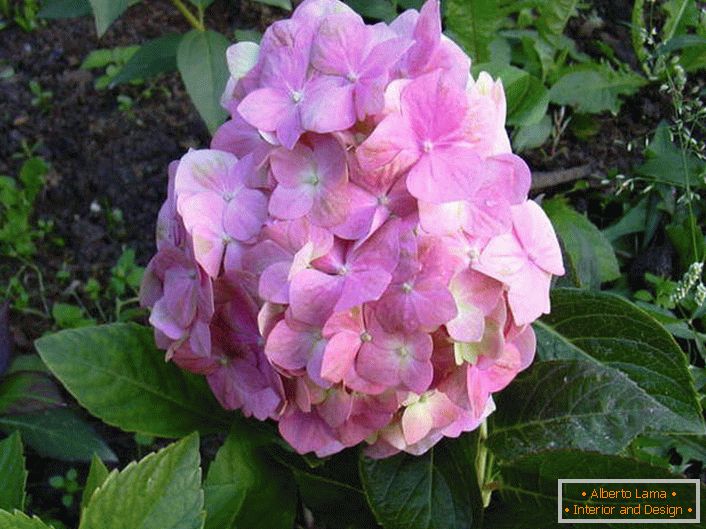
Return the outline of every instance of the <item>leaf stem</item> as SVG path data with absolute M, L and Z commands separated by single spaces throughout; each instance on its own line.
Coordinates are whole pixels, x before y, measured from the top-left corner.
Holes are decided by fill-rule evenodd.
M 172 4 L 175 6 L 191 25 L 195 29 L 201 31 L 205 31 L 205 27 L 202 20 L 197 19 L 194 15 L 186 6 L 181 0 L 171 0 Z

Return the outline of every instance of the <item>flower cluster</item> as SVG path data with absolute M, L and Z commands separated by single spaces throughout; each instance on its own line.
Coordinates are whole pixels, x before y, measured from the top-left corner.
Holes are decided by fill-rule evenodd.
M 366 25 L 356 13 L 338 0 L 305 0 L 289 19 L 272 24 L 259 45 L 244 42 L 233 45 L 227 54 L 231 77 L 222 102 L 232 117 L 216 133 L 208 150 L 192 150 L 170 167 L 169 195 L 158 216 L 157 255 L 150 261 L 141 293 L 144 306 L 149 306 L 158 344 L 182 368 L 205 375 L 220 404 L 261 420 L 275 419 L 282 435 L 298 452 L 325 456 L 366 440 L 371 456 L 380 458 L 400 451 L 421 454 L 443 437 L 475 429 L 494 409 L 492 397 L 532 362 L 536 342 L 530 323 L 549 309 L 550 276 L 563 273 L 561 253 L 551 224 L 539 206 L 527 198 L 531 175 L 525 163 L 512 153 L 504 126 L 506 107 L 502 84 L 483 72 L 474 80 L 469 76 L 470 58 L 441 32 L 439 0 L 428 0 L 420 12 L 409 10 L 389 24 Z

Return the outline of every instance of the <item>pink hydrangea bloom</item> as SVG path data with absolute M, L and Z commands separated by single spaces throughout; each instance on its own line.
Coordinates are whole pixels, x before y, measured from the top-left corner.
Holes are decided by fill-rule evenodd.
M 260 44 L 238 43 L 226 51 L 231 76 L 221 102 L 232 117 L 216 131 L 209 149 L 191 151 L 170 166 L 168 194 L 157 220 L 157 253 L 148 266 L 141 292 L 142 304 L 150 308 L 157 343 L 181 368 L 204 375 L 221 405 L 261 420 L 277 420 L 281 435 L 300 453 L 312 452 L 322 458 L 364 441 L 372 457 L 385 457 L 401 451 L 420 455 L 444 437 L 456 437 L 479 426 L 495 409 L 493 396 L 532 362 L 537 342 L 530 324 L 548 310 L 551 277 L 564 273 L 559 245 L 547 216 L 528 198 L 531 171 L 511 150 L 505 127 L 506 102 L 502 84 L 485 73 L 470 78 L 470 59 L 441 32 L 439 0 L 428 0 L 419 12 L 408 10 L 390 24 L 369 25 L 339 0 L 304 0 L 289 19 L 271 25 Z

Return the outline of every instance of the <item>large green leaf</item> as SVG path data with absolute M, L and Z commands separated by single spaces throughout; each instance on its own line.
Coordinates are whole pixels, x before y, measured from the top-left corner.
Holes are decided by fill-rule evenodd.
M 571 267 L 577 271 L 578 287 L 598 289 L 602 283 L 614 280 L 620 277 L 620 271 L 618 262 L 611 244 L 587 217 L 577 212 L 561 197 L 543 201 L 542 205 L 563 244 L 567 258 L 571 261 Z
M 504 461 L 548 448 L 574 448 L 612 454 L 620 452 L 654 420 L 657 410 L 652 400 L 622 373 L 594 362 L 582 361 L 549 361 L 536 363 L 496 397 L 498 411 L 494 414 L 488 444 L 494 454 Z
M 112 23 L 133 3 L 129 0 L 89 0 L 93 10 L 98 36 L 101 37 Z
M 15 511 L 12 514 L 4 510 L 0 510 L 0 529 L 53 529 L 53 526 L 46 525 L 37 517 L 30 518 L 26 515 L 19 511 Z
M 616 71 L 607 66 L 591 64 L 591 65 L 570 67 L 549 90 L 550 100 L 556 104 L 572 106 L 577 112 L 586 113 L 598 113 L 606 111 L 617 114 L 622 103 L 621 97 L 633 94 L 647 82 L 644 78 L 632 72 Z
M 160 451 L 149 455 L 137 463 L 133 462 L 120 472 L 113 471 L 104 482 L 94 493 L 83 513 L 79 529 L 199 529 L 203 528 L 205 514 L 203 510 L 204 497 L 201 488 L 201 473 L 198 435 L 192 434 Z
M 40 412 L 17 415 L 0 416 L 0 430 L 7 432 L 19 431 L 24 441 L 42 456 L 68 461 L 90 461 L 93 455 L 97 454 L 104 460 L 113 462 L 117 461 L 115 454 L 87 423 L 71 409 L 54 409 Z
M 400 454 L 386 459 L 376 460 L 362 457 L 360 463 L 360 475 L 370 506 L 378 521 L 385 529 L 451 529 L 475 527 L 479 522 L 473 515 L 479 511 L 477 504 L 479 497 L 474 491 L 477 485 L 473 458 L 469 457 L 459 457 L 459 452 L 451 447 L 456 443 L 467 441 L 463 439 L 447 440 L 432 448 L 422 456 Z
M 45 0 L 42 4 L 42 8 L 38 13 L 38 17 L 48 19 L 59 19 L 86 16 L 92 14 L 92 8 L 89 0 Z
M 176 59 L 177 51 L 182 35 L 171 33 L 144 43 L 120 70 L 110 83 L 112 87 L 136 79 L 146 79 L 162 73 L 176 70 L 177 66 Z
M 212 133 L 226 117 L 226 112 L 220 105 L 220 99 L 224 91 L 229 74 L 227 66 L 225 52 L 230 42 L 221 34 L 210 30 L 204 31 L 193 30 L 182 37 L 177 50 L 177 65 L 188 92 L 199 113 Z
M 677 479 L 683 477 L 672 474 L 666 470 L 635 459 L 573 450 L 551 450 L 518 459 L 500 466 L 501 480 L 499 487 L 503 504 L 490 509 L 486 526 L 495 529 L 516 529 L 560 527 L 557 523 L 557 479 L 564 479 Z M 648 527 L 668 529 L 675 524 L 655 524 Z M 625 527 L 620 524 L 603 524 L 599 527 Z M 703 523 L 692 527 L 703 527 Z
M 700 407 L 691 377 L 688 371 L 686 357 L 672 337 L 657 321 L 627 300 L 611 294 L 571 289 L 554 289 L 551 294 L 552 312 L 535 325 L 538 339 L 538 356 L 543 359 L 579 359 L 594 362 L 623 373 L 638 386 L 652 401 L 651 405 L 656 411 L 649 426 L 651 430 L 664 432 L 700 434 L 704 433 L 704 425 Z
M 76 399 L 94 415 L 107 423 L 128 431 L 163 437 L 181 437 L 195 430 L 216 431 L 228 428 L 229 418 L 215 400 L 202 378 L 189 374 L 170 363 L 165 363 L 163 353 L 156 349 L 151 330 L 134 324 L 113 324 L 102 326 L 68 330 L 41 338 L 35 344 L 43 360 Z
M 290 473 L 266 453 L 264 449 L 269 440 L 243 422 L 238 426 L 234 428 L 219 451 L 210 467 L 204 484 L 205 504 L 207 514 L 206 529 L 230 529 L 256 527 L 266 527 L 270 529 L 292 529 L 296 512 L 297 493 Z
M 353 450 L 344 451 L 323 460 L 311 460 L 280 449 L 273 449 L 272 454 L 275 459 L 290 470 L 297 484 L 302 502 L 313 514 L 315 519 L 331 529 L 372 529 L 378 527 L 368 505 L 359 477 L 357 457 L 352 457 Z
M 10 512 L 14 509 L 22 510 L 24 507 L 27 472 L 25 468 L 25 462 L 22 444 L 19 433 L 16 432 L 4 440 L 0 442 L 0 508 Z
M 83 491 L 81 502 L 81 509 L 83 510 L 88 504 L 93 494 L 106 480 L 109 474 L 108 470 L 101 460 L 101 459 L 94 455 L 92 459 L 89 471 Z
M 490 60 L 489 44 L 497 37 L 497 30 L 502 17 L 497 0 L 448 0 L 444 2 L 445 10 L 444 14 L 446 26 L 452 35 L 470 56 L 473 62 L 486 62 Z

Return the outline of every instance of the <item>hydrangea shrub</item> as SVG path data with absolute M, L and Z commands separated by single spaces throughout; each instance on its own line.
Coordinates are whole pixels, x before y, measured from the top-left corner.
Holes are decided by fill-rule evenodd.
M 214 135 L 210 149 L 192 150 L 170 166 L 168 196 L 157 218 L 157 253 L 148 266 L 141 292 L 142 303 L 150 308 L 157 343 L 181 368 L 204 375 L 222 406 L 262 420 L 277 420 L 281 435 L 300 453 L 313 452 L 322 457 L 365 441 L 370 457 L 384 457 L 402 451 L 420 455 L 441 439 L 475 429 L 495 408 L 492 397 L 533 361 L 536 343 L 530 323 L 549 310 L 550 277 L 564 273 L 560 249 L 550 222 L 539 206 L 528 198 L 531 171 L 511 150 L 505 127 L 506 104 L 502 84 L 484 73 L 471 79 L 469 57 L 441 32 L 439 0 L 428 0 L 419 12 L 410 9 L 389 24 L 366 25 L 359 15 L 338 0 L 305 0 L 289 19 L 273 23 L 259 45 L 243 42 L 229 47 L 227 57 L 231 75 L 222 103 L 232 117 Z

